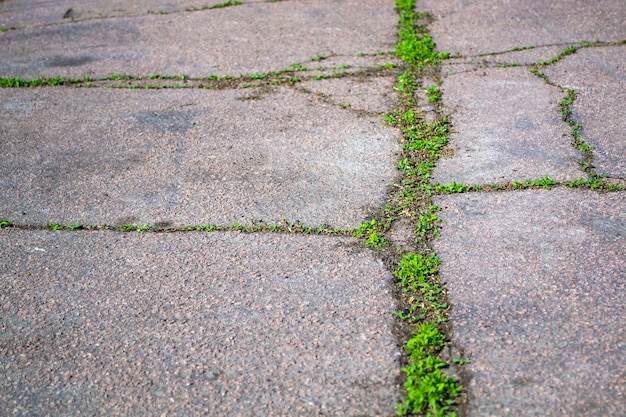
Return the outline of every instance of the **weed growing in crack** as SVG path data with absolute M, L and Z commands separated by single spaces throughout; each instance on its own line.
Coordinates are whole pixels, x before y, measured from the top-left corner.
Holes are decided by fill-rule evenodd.
M 513 182 L 513 187 L 518 188 L 524 189 L 532 187 L 541 187 L 545 189 L 550 190 L 552 186 L 556 185 L 557 181 L 549 178 L 546 174 L 542 179 L 534 180 L 527 180 L 522 182 L 518 181 Z
M 215 9 L 227 7 L 232 6 L 242 5 L 243 3 L 242 1 L 238 0 L 227 0 L 227 1 L 220 3 L 207 7 L 205 8 L 208 9 Z
M 425 91 L 428 97 L 428 101 L 431 103 L 435 103 L 441 101 L 441 92 L 438 86 L 434 85 L 425 90 Z
M 612 43 L 598 42 L 592 43 L 583 41 L 576 45 L 571 45 L 562 51 L 556 56 L 546 61 L 540 61 L 533 66 L 530 70 L 531 73 L 542 79 L 548 84 L 558 88 L 567 93 L 567 97 L 559 102 L 560 111 L 564 119 L 570 125 L 570 134 L 572 138 L 572 146 L 583 153 L 583 158 L 580 162 L 581 168 L 590 178 L 585 181 L 575 180 L 564 185 L 571 187 L 585 187 L 593 190 L 614 191 L 618 191 L 624 189 L 622 185 L 608 184 L 603 180 L 607 177 L 600 175 L 596 172 L 592 163 L 593 155 L 593 147 L 584 142 L 582 135 L 583 125 L 574 120 L 572 107 L 575 103 L 578 92 L 574 89 L 567 89 L 560 85 L 552 82 L 546 74 L 540 71 L 542 67 L 553 64 L 576 52 L 581 48 L 600 46 L 615 45 L 620 43 Z M 516 182 L 512 185 L 523 188 L 530 186 L 527 181 L 523 183 Z M 554 184 L 546 184 L 545 188 Z
M 0 229 L 10 227 L 12 226 L 12 223 L 10 221 L 6 220 L 0 219 Z
M 403 176 L 400 182 L 392 185 L 396 190 L 385 210 L 387 216 L 408 215 L 417 220 L 415 245 L 422 250 L 415 253 L 405 253 L 394 271 L 399 286 L 404 289 L 409 307 L 394 313 L 399 319 L 415 328 L 404 349 L 408 358 L 407 365 L 402 369 L 406 376 L 406 399 L 398 407 L 398 413 L 402 415 L 418 413 L 441 416 L 455 416 L 450 409 L 462 389 L 454 378 L 450 378 L 440 369 L 448 365 L 436 356 L 446 340 L 440 323 L 445 322 L 448 306 L 445 293 L 439 282 L 437 273 L 439 261 L 429 248 L 428 241 L 439 234 L 437 226 L 440 221 L 436 213 L 440 209 L 431 202 L 433 187 L 430 183 L 431 172 L 449 137 L 449 120 L 440 118 L 430 122 L 422 119 L 416 111 L 415 92 L 419 84 L 418 79 L 426 70 L 436 79 L 440 60 L 448 58 L 450 54 L 434 52 L 435 45 L 424 27 L 416 21 L 430 16 L 414 13 L 415 0 L 396 0 L 396 8 L 399 14 L 398 42 L 395 51 L 405 65 L 395 86 L 403 99 L 399 108 L 385 116 L 385 122 L 400 128 L 403 138 L 403 156 L 397 165 Z M 442 99 L 437 85 L 427 91 L 430 101 L 434 103 Z
M 416 235 L 420 237 L 415 240 L 419 241 L 419 238 L 423 238 L 430 234 L 431 234 L 435 237 L 441 237 L 437 226 L 440 222 L 440 220 L 436 213 L 441 209 L 435 205 L 431 205 L 428 210 L 420 214 L 415 231 Z

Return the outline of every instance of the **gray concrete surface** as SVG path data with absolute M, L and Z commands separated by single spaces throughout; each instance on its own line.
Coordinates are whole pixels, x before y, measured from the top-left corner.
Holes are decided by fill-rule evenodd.
M 0 90 L 0 216 L 22 226 L 0 230 L 0 408 L 16 415 L 195 415 L 392 416 L 401 397 L 399 343 L 392 334 L 392 275 L 369 249 L 346 237 L 234 233 L 120 233 L 109 231 L 38 231 L 46 222 L 181 225 L 293 221 L 353 228 L 383 206 L 399 155 L 399 132 L 382 123 L 383 113 L 394 107 L 393 74 L 379 66 L 393 60 L 397 17 L 392 0 L 338 0 L 246 1 L 241 6 L 186 12 L 218 1 L 1 1 L 0 7 L 0 77 L 107 77 L 116 72 L 145 77 L 154 73 L 200 77 L 275 71 L 300 63 L 310 70 L 293 73 L 305 82 L 248 88 L 160 90 L 56 87 Z M 607 193 L 561 187 L 551 189 L 437 196 L 442 236 L 434 241 L 449 296 L 454 353 L 464 351 L 469 360 L 467 416 L 626 415 L 624 354 L 625 192 Z M 561 181 L 586 177 L 559 108 L 567 87 L 580 90 L 571 112 L 584 140 L 594 146 L 592 161 L 598 172 L 624 184 L 624 75 L 626 2 L 619 0 L 563 0 L 553 1 L 417 0 L 417 10 L 430 12 L 429 28 L 438 50 L 461 54 L 441 63 L 442 105 L 427 103 L 421 90 L 417 109 L 449 116 L 453 127 L 446 156 L 437 166 L 432 181 L 490 184 L 548 177 Z M 616 43 L 582 50 L 542 69 L 552 84 L 530 74 L 528 65 L 554 57 L 567 46 L 584 40 Z M 397 221 L 387 237 L 405 251 L 414 247 L 411 220 Z M 436 77 L 427 77 L 420 88 L 435 84 Z M 342 78 L 312 80 L 336 74 Z
M 578 91 L 576 101 L 572 109 L 574 119 L 583 125 L 582 138 L 595 149 L 593 162 L 598 172 L 613 178 L 626 180 L 626 120 L 623 111 L 626 100 L 626 45 L 612 47 L 583 49 L 567 59 L 545 69 L 545 73 L 551 81 Z
M 448 287 L 455 341 L 465 348 L 473 376 L 470 386 L 470 416 L 543 416 L 547 415 L 592 416 L 622 416 L 626 408 L 622 399 L 626 393 L 626 305 L 624 301 L 626 268 L 626 193 L 600 194 L 591 191 L 559 189 L 447 196 L 437 198 L 436 203 L 441 206 L 442 238 L 435 240 L 434 248 L 442 260 L 441 275 Z
M 546 2 L 541 0 L 508 0 L 495 2 L 482 0 L 419 0 L 417 4 L 417 10 L 431 13 L 436 20 L 429 26 L 431 34 L 436 41 L 439 50 L 466 55 L 503 51 L 517 47 L 570 43 L 576 43 L 582 41 L 618 41 L 626 39 L 626 26 L 623 19 L 626 14 L 626 3 L 621 0 L 600 0 L 592 2 L 584 0 L 567 0 Z
M 193 224 L 278 223 L 285 219 L 292 223 L 301 221 L 313 226 L 323 223 L 337 227 L 355 228 L 375 209 L 383 205 L 387 187 L 395 175 L 394 165 L 398 148 L 396 130 L 382 126 L 382 116 L 366 116 L 325 103 L 317 96 L 282 87 L 266 93 L 249 89 L 213 91 L 195 89 L 146 91 L 136 90 L 39 88 L 39 89 L 0 89 L 0 123 L 4 138 L 0 146 L 5 161 L 0 168 L 0 213 L 11 222 L 44 225 L 51 221 L 66 224 L 158 224 L 180 226 Z M 380 91 L 379 80 L 374 78 L 370 85 Z
M 216 415 L 229 416 L 290 415 L 391 415 L 399 398 L 397 386 L 399 352 L 392 332 L 392 275 L 372 253 L 355 246 L 353 239 L 295 235 L 218 233 L 138 234 L 1 230 L 0 235 L 0 304 L 3 308 L 0 317 L 0 409 L 3 415 L 23 416 L 50 415 Z
M 433 173 L 433 181 L 443 183 L 485 184 L 521 181 L 547 176 L 560 181 L 565 181 L 580 178 L 581 174 L 578 164 L 583 155 L 572 148 L 568 125 L 563 121 L 558 104 L 564 97 L 559 90 L 550 86 L 524 68 L 499 68 L 479 70 L 447 77 L 443 85 L 443 103 L 451 113 L 452 131 L 450 146 L 454 153 L 452 157 L 442 157 Z
M 323 1 L 259 3 L 171 15 L 156 14 L 126 18 L 101 19 L 11 31 L 2 34 L 3 47 L 0 51 L 0 76 L 29 78 L 42 77 L 105 77 L 115 73 L 139 75 L 158 74 L 183 74 L 194 77 L 217 75 L 236 75 L 280 70 L 294 63 L 305 63 L 317 55 L 355 55 L 360 52 L 369 53 L 393 50 L 395 40 L 394 31 L 397 15 L 390 5 L 376 0 L 360 1 L 352 0 L 342 1 L 340 7 L 335 1 Z
M 22 0 L 18 1 L 4 0 L 0 3 L 0 27 L 22 29 L 27 27 L 69 23 L 86 20 L 119 17 L 130 17 L 151 14 L 166 14 L 209 8 L 226 2 L 229 0 L 208 0 L 204 1 L 198 0 L 109 0 L 105 2 L 90 0 L 59 0 L 54 2 L 43 0 Z M 246 0 L 238 0 L 242 3 L 253 3 L 256 1 Z

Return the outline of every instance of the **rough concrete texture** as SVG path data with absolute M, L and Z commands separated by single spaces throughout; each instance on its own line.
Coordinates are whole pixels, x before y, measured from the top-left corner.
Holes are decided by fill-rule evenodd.
M 467 367 L 473 374 L 470 390 L 470 416 L 535 416 L 556 415 L 579 416 L 611 416 L 626 415 L 626 403 L 621 401 L 626 393 L 626 306 L 624 302 L 626 267 L 626 193 L 600 194 L 585 190 L 554 189 L 484 194 L 480 193 L 439 197 L 434 200 L 441 208 L 441 237 L 435 240 L 434 247 L 441 260 L 441 275 L 449 290 L 454 341 L 464 347 L 466 355 L 473 362 Z
M 594 147 L 593 162 L 598 173 L 607 175 L 613 178 L 626 179 L 626 109 L 626 46 L 580 49 L 577 53 L 542 70 L 552 81 L 565 87 L 578 90 L 577 98 L 572 108 L 574 121 L 583 124 L 582 137 L 585 142 Z
M 495 67 L 511 67 L 517 65 L 530 65 L 542 61 L 546 61 L 556 56 L 567 47 L 564 45 L 554 45 L 556 46 L 539 47 L 525 50 L 491 54 L 476 55 L 458 58 L 451 58 L 446 60 L 441 63 L 441 67 L 442 75 L 445 77 L 463 72 L 467 72 L 482 69 L 488 66 Z
M 394 304 L 391 273 L 369 251 L 360 249 L 352 239 L 310 236 L 222 233 L 150 234 L 103 232 L 14 231 L 0 230 L 0 306 L 0 335 L 0 409 L 13 416 L 56 415 L 185 415 L 256 416 L 260 415 L 307 416 L 315 415 L 376 416 L 393 414 L 399 397 L 396 381 L 399 373 L 399 351 L 391 331 Z
M 229 1 L 227 0 L 108 0 L 106 2 L 90 0 L 57 0 L 53 2 L 43 0 L 21 0 L 17 1 L 5 0 L 0 2 L 0 27 L 9 28 L 23 28 L 27 26 L 46 25 L 69 23 L 85 20 L 118 17 L 127 17 L 150 14 L 174 13 L 199 9 L 205 9 Z M 238 0 L 242 3 L 250 3 L 254 0 Z
M 274 93 L 263 93 L 249 89 L 243 91 L 175 90 L 130 90 L 35 88 L 36 89 L 0 89 L 0 149 L 4 161 L 0 169 L 0 214 L 15 223 L 44 225 L 48 222 L 121 225 L 126 223 L 180 226 L 201 223 L 279 223 L 284 219 L 316 226 L 322 223 L 344 227 L 357 227 L 369 214 L 371 209 L 383 205 L 387 187 L 394 177 L 398 132 L 382 125 L 382 117 L 366 117 L 323 102 L 317 96 L 279 87 Z
M 331 102 L 341 107 L 359 111 L 381 115 L 392 110 L 397 101 L 397 96 L 393 89 L 396 80 L 396 76 L 390 77 L 364 77 L 354 80 L 332 79 L 328 79 L 317 81 L 310 81 L 302 83 L 301 86 L 305 89 L 326 98 Z
M 416 2 L 418 10 L 430 12 L 436 20 L 428 27 L 437 45 L 437 50 L 471 55 L 493 51 L 498 52 L 529 45 L 538 46 L 586 41 L 618 41 L 626 39 L 626 26 L 623 21 L 626 14 L 626 3 L 622 0 L 599 0 L 591 2 L 586 0 L 547 1 L 541 0 L 506 0 L 502 1 L 466 0 L 425 0 Z
M 332 0 L 303 2 L 253 3 L 239 6 L 170 15 L 148 15 L 139 17 L 93 20 L 68 24 L 30 28 L 2 33 L 3 46 L 0 50 L 0 77 L 104 77 L 116 73 L 143 75 L 155 73 L 172 75 L 183 74 L 194 77 L 225 74 L 235 75 L 279 70 L 297 62 L 302 63 L 317 55 L 355 55 L 359 52 L 372 53 L 394 49 L 397 14 L 389 3 L 375 0 L 345 0 L 340 4 Z
M 560 90 L 550 86 L 524 68 L 505 68 L 485 69 L 447 77 L 442 87 L 444 107 L 451 113 L 452 132 L 449 143 L 455 155 L 438 161 L 432 177 L 434 182 L 444 183 L 489 184 L 494 182 L 501 183 L 541 178 L 545 175 L 560 181 L 564 181 L 584 177 L 577 164 L 583 155 L 572 148 L 568 125 L 563 120 L 558 104 L 564 97 Z

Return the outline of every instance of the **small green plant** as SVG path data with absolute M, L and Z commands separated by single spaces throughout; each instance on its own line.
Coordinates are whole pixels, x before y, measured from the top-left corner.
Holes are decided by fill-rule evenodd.
M 162 10 L 158 10 L 158 12 L 159 14 L 164 15 L 168 14 L 168 11 L 164 9 L 160 9 Z
M 428 97 L 428 101 L 431 103 L 435 103 L 441 101 L 441 92 L 438 86 L 434 85 L 430 87 L 425 91 Z
M 454 399 L 462 390 L 456 379 L 448 377 L 441 369 L 447 366 L 446 362 L 430 354 L 439 350 L 445 343 L 445 337 L 434 323 L 425 323 L 417 326 L 412 338 L 405 344 L 405 349 L 410 359 L 410 364 L 402 369 L 407 379 L 404 385 L 407 391 L 406 402 L 398 404 L 398 415 L 405 415 L 420 412 L 427 412 L 427 415 L 443 416 L 449 409 L 450 405 L 454 404 Z M 447 415 L 453 417 L 454 413 Z
M 13 226 L 12 225 L 12 223 L 10 221 L 6 220 L 0 220 L 0 229 Z
M 293 70 L 298 71 L 307 71 L 307 67 L 306 69 L 302 64 L 298 63 L 294 63 L 290 66 L 292 66 Z
M 319 62 L 319 61 L 327 59 L 327 56 L 317 55 L 310 59 L 311 62 Z
M 372 246 L 377 247 L 375 248 L 380 249 L 384 246 L 388 244 L 388 243 L 382 235 L 377 232 L 371 232 L 367 240 L 366 239 L 366 244 Z
M 47 225 L 47 227 L 51 230 L 55 231 L 62 230 L 64 226 L 58 223 L 49 222 Z
M 403 256 L 394 274 L 399 281 L 400 286 L 404 288 L 408 292 L 416 292 L 421 288 L 426 281 L 427 277 L 436 273 L 439 266 L 439 260 L 435 254 L 413 253 L 408 253 Z
M 378 66 L 381 68 L 384 69 L 393 69 L 397 67 L 397 65 L 393 63 L 384 63 Z
M 415 231 L 416 234 L 421 237 L 425 237 L 429 233 L 433 233 L 434 237 L 439 237 L 440 234 L 437 228 L 437 224 L 440 223 L 440 219 L 435 213 L 441 209 L 435 205 L 431 205 L 428 210 L 422 213 L 419 218 L 417 223 L 417 227 Z
M 355 237 L 361 237 L 365 235 L 365 234 L 369 234 L 375 231 L 379 226 L 379 224 L 376 219 L 373 219 L 368 222 L 364 222 L 357 228 L 351 233 Z
M 436 184 L 435 187 L 436 190 L 444 194 L 462 193 L 473 189 L 473 187 L 458 183 L 454 182 L 453 183 L 444 185 L 445 184 Z
M 342 109 L 346 109 L 352 106 L 351 105 L 351 104 L 347 102 L 345 103 L 339 103 L 339 105 Z
M 209 7 L 206 8 L 209 9 L 214 9 L 227 7 L 231 6 L 235 6 L 243 4 L 243 2 L 239 0 L 227 0 L 227 1 L 213 5 Z
M 471 360 L 467 359 L 456 359 L 457 358 L 453 359 L 453 361 L 455 364 L 462 365 L 466 365 L 471 363 Z

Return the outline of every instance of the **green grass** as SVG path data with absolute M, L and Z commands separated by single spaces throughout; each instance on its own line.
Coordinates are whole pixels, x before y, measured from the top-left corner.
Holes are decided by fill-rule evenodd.
M 242 1 L 238 0 L 229 0 L 224 2 L 223 2 L 207 7 L 207 9 L 215 9 L 227 7 L 232 6 L 242 5 L 243 3 Z

